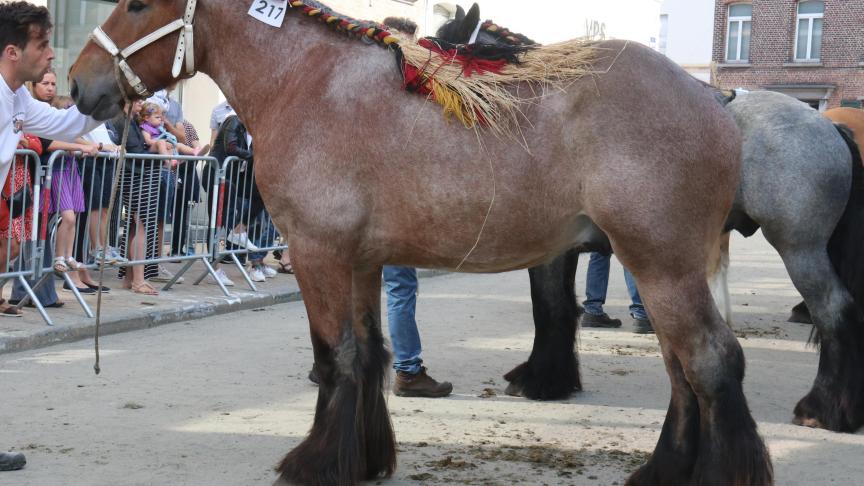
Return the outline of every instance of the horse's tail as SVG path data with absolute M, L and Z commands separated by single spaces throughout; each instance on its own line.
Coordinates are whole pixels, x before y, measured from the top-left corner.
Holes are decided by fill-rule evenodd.
M 864 167 L 859 147 L 854 140 L 854 135 L 848 127 L 838 124 L 834 125 L 846 143 L 852 155 L 852 174 L 851 189 L 845 210 L 829 241 L 828 248 L 829 257 L 839 277 L 850 293 L 859 311 L 864 310 L 864 251 L 862 251 L 862 242 L 864 242 Z
M 724 107 L 730 103 L 736 98 L 737 94 L 736 90 L 725 90 L 703 80 L 693 77 L 705 88 L 710 90 L 717 101 Z
M 727 325 L 732 325 L 732 321 L 731 300 L 728 283 L 729 253 L 729 248 L 730 232 L 726 231 L 719 238 L 712 247 L 709 253 L 707 265 L 707 274 L 708 284 L 713 298 L 716 305 L 720 311 Z

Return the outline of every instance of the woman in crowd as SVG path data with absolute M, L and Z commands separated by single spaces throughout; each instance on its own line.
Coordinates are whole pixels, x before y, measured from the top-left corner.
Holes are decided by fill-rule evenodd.
M 88 156 L 94 156 L 98 154 L 98 145 L 53 141 L 48 146 L 48 152 L 64 150 L 71 154 L 60 159 L 56 159 L 52 168 L 51 199 L 49 212 L 59 214 L 60 224 L 56 231 L 55 256 L 52 267 L 57 273 L 80 270 L 80 263 L 74 258 L 74 251 L 77 222 L 77 214 L 85 211 L 83 188 L 76 157 L 70 153 L 79 151 Z M 81 293 L 94 293 L 95 291 L 81 282 L 77 271 L 68 275 Z M 61 96 L 55 98 L 52 103 L 55 108 L 62 109 L 67 109 L 75 104 L 70 97 Z
M 15 158 L 0 197 L 0 272 L 4 272 L 10 269 L 10 264 L 19 256 L 22 242 L 28 240 L 32 234 L 33 215 L 32 210 L 32 181 L 31 174 L 35 169 L 36 160 L 30 160 L 20 156 Z M 17 148 L 30 150 L 39 155 L 43 154 L 40 138 L 24 133 Z M 11 305 L 0 311 L 0 315 L 6 316 L 19 317 L 22 313 L 19 308 Z M 22 199 L 16 198 L 20 191 L 30 194 Z M 5 301 L 0 297 L 0 305 Z M 13 213 L 17 213 L 17 218 Z
M 132 158 L 126 161 L 120 184 L 120 197 L 121 213 L 125 218 L 120 224 L 124 230 L 119 246 L 121 253 L 130 260 L 154 259 L 159 253 L 157 237 L 158 229 L 157 217 L 159 197 L 160 165 L 159 161 L 151 161 Z M 158 264 L 147 264 L 120 268 L 119 277 L 124 279 L 124 287 L 140 294 L 156 295 L 160 292 L 146 281 L 158 275 Z M 128 154 L 138 154 L 150 152 L 144 141 L 140 126 L 141 101 L 135 101 L 131 109 L 136 121 L 131 123 L 126 146 Z M 109 128 L 114 134 L 115 143 L 121 143 L 125 121 L 122 116 L 109 123 Z

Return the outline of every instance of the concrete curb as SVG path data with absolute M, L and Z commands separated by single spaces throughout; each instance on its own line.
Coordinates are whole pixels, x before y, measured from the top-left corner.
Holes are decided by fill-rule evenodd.
M 249 297 L 225 299 L 221 302 L 204 302 L 180 307 L 154 311 L 132 316 L 113 316 L 103 321 L 100 330 L 100 336 L 145 329 L 172 323 L 201 319 L 207 317 L 302 300 L 299 290 L 275 294 L 260 292 Z M 85 323 L 74 325 L 61 325 L 45 328 L 27 336 L 17 337 L 8 337 L 0 339 L 0 354 L 11 353 L 41 348 L 56 344 L 94 338 L 95 330 L 95 319 L 87 319 Z
M 101 323 L 100 336 L 152 328 L 158 326 L 269 306 L 303 300 L 300 290 L 287 290 L 289 291 L 247 293 L 231 298 L 223 298 L 216 301 L 205 301 L 171 308 L 155 310 L 149 312 L 109 316 Z M 25 336 L 14 336 L 0 337 L 0 355 L 36 349 L 62 343 L 67 343 L 93 338 L 95 331 L 95 319 L 89 319 L 85 321 L 51 327 L 46 326 L 42 329 Z M 447 274 L 450 272 L 435 270 L 418 270 L 418 278 L 429 278 Z

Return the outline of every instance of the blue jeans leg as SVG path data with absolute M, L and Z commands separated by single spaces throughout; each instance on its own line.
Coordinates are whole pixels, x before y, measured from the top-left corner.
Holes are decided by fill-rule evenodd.
M 631 300 L 631 304 L 629 307 L 630 315 L 635 319 L 648 319 L 648 317 L 637 288 L 635 280 L 630 271 L 625 268 L 624 271 L 624 276 L 625 280 Z
M 611 255 L 604 255 L 596 253 L 591 253 L 587 271 L 586 286 L 586 298 L 583 304 L 586 312 L 595 315 L 601 315 L 604 313 L 603 306 L 605 303 L 608 284 Z
M 250 240 L 260 248 L 266 248 L 272 246 L 275 240 L 276 234 L 275 226 L 272 224 L 272 220 L 269 214 L 265 210 L 260 213 L 253 224 L 247 229 Z M 267 254 L 266 250 L 261 252 L 249 252 L 249 259 L 253 261 L 263 260 Z
M 420 338 L 415 317 L 416 299 L 418 285 L 416 269 L 409 267 L 385 266 L 383 270 L 384 284 L 387 295 L 387 306 L 389 329 L 394 357 L 394 370 L 412 374 L 419 373 L 422 363 Z

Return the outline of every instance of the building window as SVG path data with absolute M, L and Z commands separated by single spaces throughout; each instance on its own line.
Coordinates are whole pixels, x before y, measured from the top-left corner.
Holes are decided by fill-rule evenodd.
M 798 5 L 795 51 L 794 57 L 794 61 L 812 62 L 820 61 L 821 45 L 823 28 L 824 2 L 820 1 L 800 1 Z
M 752 19 L 752 4 L 734 4 L 729 6 L 728 15 L 728 19 L 726 58 L 727 62 L 749 62 L 749 57 L 750 42 Z

